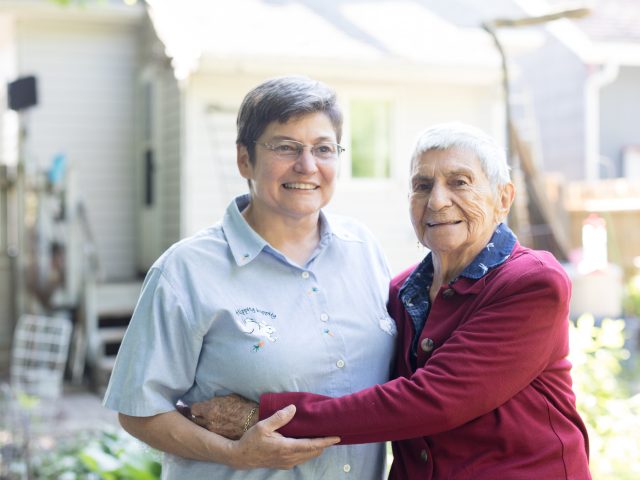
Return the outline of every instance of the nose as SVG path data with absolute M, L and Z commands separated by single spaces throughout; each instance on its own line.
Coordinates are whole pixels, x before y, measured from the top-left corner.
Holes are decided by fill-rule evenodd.
M 298 157 L 294 165 L 294 169 L 297 173 L 306 174 L 306 175 L 314 173 L 317 171 L 317 164 L 315 158 L 311 152 L 310 148 L 303 148 Z
M 433 211 L 437 211 L 447 207 L 451 205 L 450 192 L 446 186 L 439 182 L 435 182 L 430 193 L 428 203 L 428 208 Z

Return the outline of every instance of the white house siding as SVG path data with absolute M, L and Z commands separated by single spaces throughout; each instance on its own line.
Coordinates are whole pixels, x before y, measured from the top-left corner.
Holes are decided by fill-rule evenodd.
M 196 75 L 190 79 L 186 98 L 185 147 L 185 155 L 183 159 L 182 210 L 182 235 L 189 235 L 219 220 L 231 198 L 247 191 L 246 181 L 237 172 L 235 143 L 236 133 L 235 122 L 238 108 L 246 92 L 262 80 L 244 76 Z
M 392 103 L 392 178 L 385 180 L 350 179 L 343 170 L 335 196 L 327 210 L 352 216 L 364 222 L 379 239 L 388 257 L 393 271 L 397 272 L 424 256 L 425 250 L 418 247 L 409 219 L 407 205 L 408 166 L 413 144 L 419 132 L 433 123 L 458 120 L 476 124 L 502 139 L 503 133 L 503 109 L 499 107 L 500 91 L 495 82 L 488 86 L 476 86 L 436 82 L 379 82 L 353 81 L 343 77 L 323 78 L 313 75 L 335 88 L 347 118 L 349 100 L 356 97 L 383 98 Z M 183 234 L 188 235 L 216 221 L 221 217 L 228 202 L 236 194 L 246 192 L 246 182 L 238 174 L 235 161 L 235 119 L 240 102 L 247 91 L 267 77 L 244 75 L 221 74 L 209 75 L 198 74 L 191 77 L 188 90 L 185 136 L 186 151 L 183 168 Z M 349 167 L 349 123 L 345 121 L 343 140 L 348 149 L 342 160 L 342 170 Z
M 182 117 L 181 94 L 171 69 L 165 69 L 160 72 L 158 80 L 159 95 L 162 103 L 158 106 L 161 110 L 160 119 L 160 135 L 158 149 L 160 184 L 160 189 L 158 199 L 161 215 L 161 235 L 162 239 L 161 246 L 163 250 L 181 238 L 180 225 L 181 193 L 181 180 L 180 176 L 181 162 L 181 125 Z
M 131 278 L 135 272 L 135 187 L 133 151 L 134 75 L 137 59 L 137 40 L 135 28 L 131 25 L 105 24 L 87 21 L 67 22 L 60 19 L 50 20 L 20 20 L 17 27 L 19 70 L 22 74 L 35 74 L 38 79 L 39 106 L 33 111 L 30 127 L 29 150 L 34 161 L 42 168 L 47 168 L 56 152 L 64 152 L 75 175 L 79 196 L 84 200 L 95 236 L 102 274 L 105 279 Z
M 0 223 L 0 377 L 5 374 L 5 367 L 8 363 L 9 351 L 11 342 L 14 320 L 11 316 L 11 307 L 13 302 L 11 292 L 11 266 L 9 258 L 6 254 L 6 246 L 7 225 Z M 15 61 L 14 56 L 13 27 L 13 20 L 8 16 L 0 15 L 0 85 L 5 85 L 14 78 Z M 8 115 L 0 108 L 0 165 L 15 162 L 15 140 L 9 134 Z M 4 221 L 4 212 L 7 207 L 0 193 L 0 221 Z M 5 89 L 0 92 L 0 102 L 5 103 Z

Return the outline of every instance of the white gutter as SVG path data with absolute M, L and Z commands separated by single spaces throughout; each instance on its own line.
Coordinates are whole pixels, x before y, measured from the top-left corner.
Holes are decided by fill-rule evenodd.
M 593 73 L 589 73 L 586 80 L 584 93 L 585 113 L 585 177 L 587 181 L 599 180 L 600 148 L 600 103 L 601 89 L 615 81 L 619 73 L 619 65 L 614 62 L 610 61 L 604 63 L 600 69 Z

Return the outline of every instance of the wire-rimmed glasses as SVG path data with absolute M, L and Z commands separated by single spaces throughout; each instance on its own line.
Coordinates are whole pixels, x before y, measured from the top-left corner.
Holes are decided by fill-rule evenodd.
M 272 143 L 266 143 L 254 141 L 255 144 L 263 147 L 271 151 L 278 158 L 285 160 L 297 160 L 302 153 L 305 147 L 309 147 L 311 153 L 316 159 L 324 161 L 336 160 L 345 149 L 344 147 L 336 143 L 330 142 L 323 142 L 313 145 L 308 145 L 292 140 L 279 140 Z

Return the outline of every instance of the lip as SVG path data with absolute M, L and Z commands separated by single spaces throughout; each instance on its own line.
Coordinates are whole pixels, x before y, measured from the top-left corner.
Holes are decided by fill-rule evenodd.
M 430 222 L 426 222 L 426 226 L 430 228 L 440 227 L 444 227 L 453 225 L 457 225 L 463 222 L 459 220 L 453 220 L 451 221 L 442 221 Z
M 282 184 L 283 188 L 288 190 L 309 191 L 313 191 L 319 188 L 319 185 L 314 184 L 305 182 L 288 182 Z

